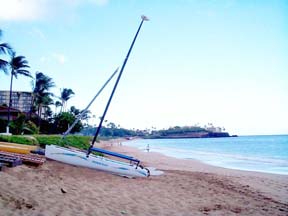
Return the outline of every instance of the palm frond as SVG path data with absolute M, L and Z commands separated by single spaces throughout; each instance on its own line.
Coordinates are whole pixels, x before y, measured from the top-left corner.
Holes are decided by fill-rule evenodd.
M 61 106 L 62 106 L 62 103 L 60 101 L 56 101 L 55 104 L 56 107 Z
M 13 50 L 11 46 L 7 43 L 0 43 L 0 54 L 7 54 L 12 55 Z
M 30 72 L 28 70 L 20 69 L 21 70 L 17 70 L 17 74 L 19 74 L 32 78 L 32 76 Z
M 32 77 L 31 73 L 26 69 L 31 67 L 28 64 L 28 62 L 24 56 L 16 56 L 16 54 L 17 53 L 13 52 L 12 58 L 10 62 L 10 65 L 12 69 L 12 74 L 16 79 L 20 73 L 20 75 L 22 75 L 33 78 Z
M 74 93 L 72 89 L 70 89 L 64 88 L 61 93 L 61 99 L 65 101 L 69 100 L 75 93 Z
M 8 74 L 8 70 L 9 64 L 7 61 L 0 59 L 0 70 L 1 70 L 6 74 Z
M 49 77 L 45 75 L 41 72 L 36 72 L 36 80 L 35 85 L 34 92 L 49 91 L 50 88 L 55 87 L 55 83 L 53 82 L 52 78 Z
M 25 58 L 24 56 L 14 56 L 11 61 L 11 65 L 13 65 L 13 68 L 29 68 L 28 62 Z

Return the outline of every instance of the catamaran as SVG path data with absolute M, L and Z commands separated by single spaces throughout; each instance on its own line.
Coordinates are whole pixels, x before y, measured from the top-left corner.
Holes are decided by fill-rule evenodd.
M 133 157 L 102 149 L 94 147 L 94 144 L 99 134 L 104 119 L 107 112 L 113 96 L 118 84 L 128 59 L 137 37 L 140 30 L 142 26 L 143 22 L 149 19 L 145 16 L 141 16 L 141 22 L 135 35 L 129 50 L 119 73 L 115 84 L 101 119 L 92 142 L 88 150 L 86 151 L 82 151 L 69 148 L 66 148 L 55 145 L 46 145 L 45 156 L 50 159 L 73 165 L 85 167 L 110 172 L 119 175 L 129 177 L 149 177 L 150 173 L 149 169 L 142 166 L 139 160 Z M 111 76 L 100 90 L 88 105 L 81 113 L 72 125 L 68 129 L 63 135 L 63 139 L 68 134 L 75 125 L 83 116 L 87 111 L 90 106 L 96 98 L 98 96 L 108 83 L 118 71 L 118 68 Z M 121 160 L 115 160 L 105 157 L 92 154 L 92 152 L 112 156 Z

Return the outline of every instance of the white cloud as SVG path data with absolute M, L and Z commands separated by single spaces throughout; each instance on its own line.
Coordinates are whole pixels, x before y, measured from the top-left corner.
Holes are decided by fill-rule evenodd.
M 108 2 L 108 0 L 89 0 L 87 1 L 97 5 L 102 6 L 107 4 Z
M 68 12 L 73 14 L 79 5 L 88 4 L 92 4 L 98 6 L 102 6 L 107 4 L 109 0 L 0 0 L 0 20 L 13 21 L 28 21 L 37 20 L 45 18 L 54 18 L 60 15 L 66 14 Z
M 39 18 L 43 13 L 45 8 L 46 0 L 0 0 L 0 6 L 1 4 L 0 11 L 0 20 L 33 20 Z
M 37 28 L 33 28 L 29 33 L 29 35 L 33 36 L 34 37 L 42 40 L 47 41 L 47 37 L 45 35 L 41 30 Z
M 53 57 L 58 63 L 62 64 L 66 63 L 68 59 L 67 58 L 64 54 L 57 53 L 53 53 L 55 54 L 52 54 Z
M 40 57 L 39 61 L 42 63 L 46 64 L 50 64 L 54 62 L 54 63 L 56 62 L 60 64 L 65 64 L 68 60 L 67 56 L 61 53 L 51 53 L 53 54 L 48 54 L 50 55 Z
M 45 63 L 49 61 L 49 59 L 47 57 L 43 56 L 40 58 L 40 62 Z

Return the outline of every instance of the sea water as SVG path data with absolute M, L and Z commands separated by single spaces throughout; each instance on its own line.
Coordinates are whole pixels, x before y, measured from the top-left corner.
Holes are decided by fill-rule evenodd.
M 288 135 L 269 136 L 241 136 L 237 137 L 215 138 L 173 139 L 145 139 L 133 140 L 122 144 L 132 146 L 146 152 L 148 147 L 149 151 L 161 153 L 165 155 L 181 159 L 195 159 L 205 163 L 220 167 L 243 170 L 288 175 Z

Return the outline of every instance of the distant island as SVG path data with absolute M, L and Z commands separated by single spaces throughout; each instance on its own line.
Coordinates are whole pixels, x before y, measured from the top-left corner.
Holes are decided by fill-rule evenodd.
M 102 127 L 100 134 L 101 137 L 123 137 L 128 139 L 132 137 L 138 137 L 146 139 L 167 139 L 190 138 L 207 138 L 230 137 L 234 137 L 238 135 L 234 135 L 230 136 L 229 132 L 224 132 L 225 128 L 215 127 L 212 124 L 207 127 L 205 126 L 204 128 L 197 126 L 187 126 L 181 127 L 179 126 L 171 127 L 167 129 L 158 130 L 154 129 L 147 129 L 143 130 L 135 129 L 131 130 L 119 127 L 118 127 L 113 123 L 109 123 L 106 127 Z M 80 133 L 83 135 L 94 135 L 96 128 L 94 127 L 89 127 L 83 129 Z
M 230 136 L 228 132 L 224 132 L 222 128 L 218 127 L 212 127 L 214 126 L 204 128 L 195 126 L 187 126 L 183 127 L 177 126 L 164 130 L 152 131 L 152 133 L 145 138 L 156 139 L 161 139 L 166 138 L 170 139 L 185 138 L 208 138 L 229 137 L 234 137 L 237 135 Z

